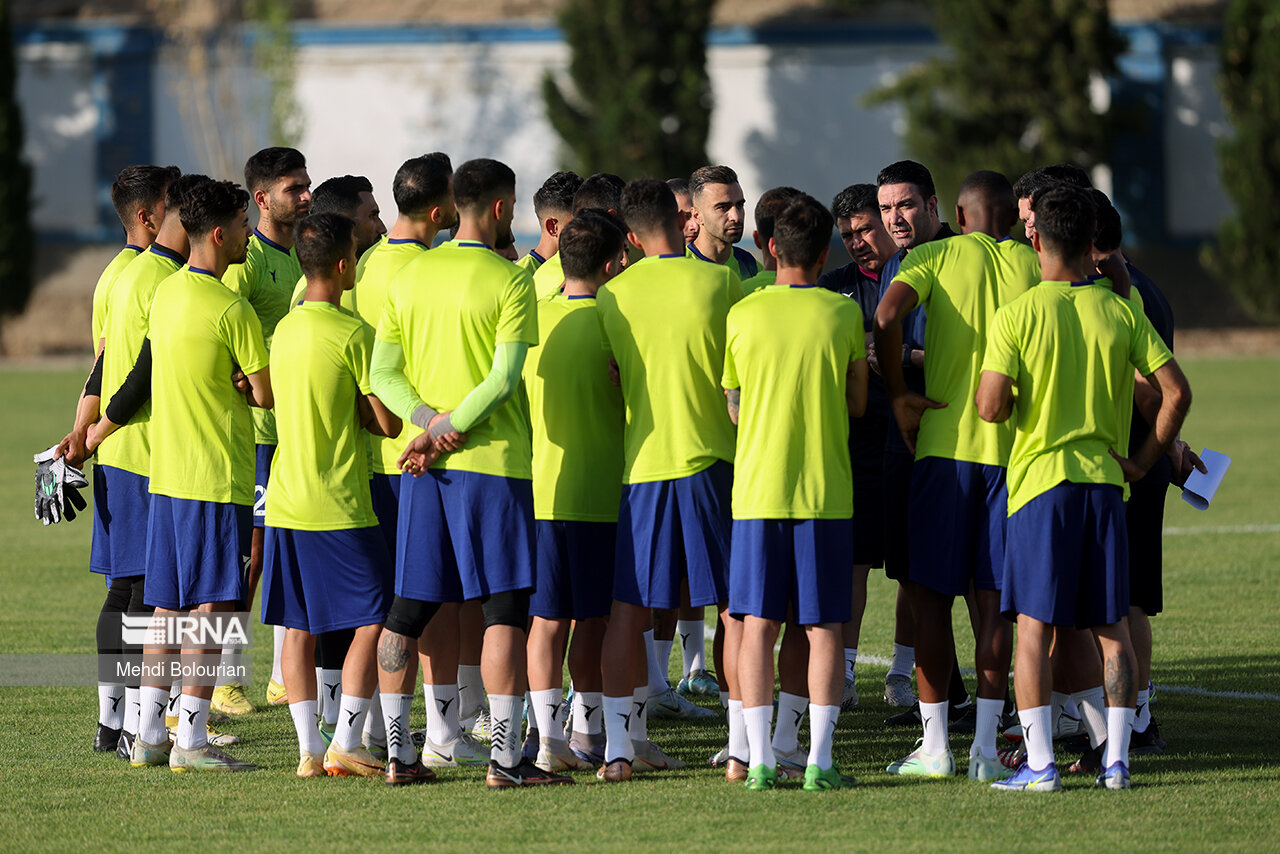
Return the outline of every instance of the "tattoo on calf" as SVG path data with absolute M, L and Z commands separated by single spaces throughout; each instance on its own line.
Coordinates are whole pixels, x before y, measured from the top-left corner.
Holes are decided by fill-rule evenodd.
M 402 671 L 407 664 L 409 657 L 408 649 L 403 636 L 390 631 L 385 631 L 380 641 L 377 652 L 378 665 L 384 672 L 393 673 Z
M 1112 706 L 1130 705 L 1132 698 L 1136 696 L 1135 678 L 1130 660 L 1126 655 L 1116 655 L 1108 658 L 1105 663 L 1104 685 L 1108 704 Z

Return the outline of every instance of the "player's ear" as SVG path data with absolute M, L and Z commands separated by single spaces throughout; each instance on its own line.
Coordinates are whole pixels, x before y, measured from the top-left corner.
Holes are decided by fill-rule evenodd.
M 1042 247 L 1040 237 L 1038 231 L 1033 231 L 1032 236 L 1032 248 L 1038 253 L 1042 251 Z
M 776 242 L 775 238 L 771 237 L 768 241 L 768 245 L 767 249 L 770 255 L 776 258 L 777 257 Z M 759 247 L 758 232 L 756 232 L 757 238 L 757 244 Z
M 934 196 L 930 196 L 926 203 L 927 210 L 932 216 L 937 216 L 938 212 L 938 200 L 935 194 Z
M 627 239 L 630 244 L 642 252 L 644 251 L 644 247 L 642 243 L 641 239 L 637 233 L 628 231 Z
M 266 191 L 262 189 L 259 189 L 253 192 L 253 200 L 260 210 L 263 210 L 267 208 L 268 195 Z
M 506 200 L 500 197 L 493 200 L 491 204 L 491 213 L 495 221 L 499 221 L 501 220 L 506 209 Z
M 762 241 L 758 230 L 753 230 L 753 240 L 758 249 L 765 251 L 766 247 Z M 773 253 L 771 248 L 767 250 Z
M 964 209 L 958 202 L 955 209 L 956 223 L 958 228 L 963 229 L 965 224 L 965 218 Z
M 216 246 L 222 246 L 225 244 L 226 230 L 224 226 L 216 224 L 210 233 Z

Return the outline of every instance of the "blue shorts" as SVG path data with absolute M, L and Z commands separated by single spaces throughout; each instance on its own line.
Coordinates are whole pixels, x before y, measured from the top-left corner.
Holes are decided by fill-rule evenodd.
M 917 459 L 912 469 L 910 501 L 908 515 L 910 580 L 944 595 L 963 596 L 968 592 L 971 580 L 976 589 L 1001 590 L 1007 510 L 1006 472 L 1003 467 L 935 457 Z
M 535 520 L 536 557 L 536 590 L 530 601 L 530 615 L 550 619 L 566 619 L 583 620 L 608 616 L 612 607 L 613 571 L 618 523 L 577 521 Z
M 642 607 L 675 608 L 680 606 L 682 580 L 687 577 L 690 606 L 704 606 L 728 601 L 727 577 L 730 552 L 732 465 L 719 459 L 708 468 L 684 478 L 624 485 L 620 504 L 613 599 Z
M 276 449 L 276 445 L 256 444 L 255 472 L 255 491 L 253 509 L 253 528 L 265 528 L 265 496 L 273 457 Z
M 911 474 L 914 466 L 914 459 L 908 452 L 886 451 L 883 456 L 882 487 L 883 552 L 886 577 L 899 582 L 908 581 L 910 574 L 909 535 L 908 519 L 909 515 Z M 897 432 L 891 420 L 888 429 Z
M 382 623 L 393 599 L 394 569 L 378 526 L 330 531 L 308 531 L 268 527 L 265 534 L 264 567 L 262 579 L 262 623 L 307 631 L 314 634 Z
M 172 610 L 188 610 L 198 605 L 219 602 L 242 603 L 245 597 L 252 528 L 250 506 L 175 498 L 153 493 L 151 500 L 147 544 L 147 568 L 144 600 L 147 605 Z
M 379 525 L 386 545 L 388 555 L 394 556 L 396 552 L 399 498 L 402 475 L 386 475 L 374 472 L 371 476 L 370 485 L 373 510 L 379 521 Z
M 460 602 L 508 591 L 530 589 L 534 586 L 534 541 L 532 481 L 463 471 L 432 469 L 420 477 L 402 476 L 397 538 L 395 593 L 401 597 L 430 602 Z
M 729 613 L 736 617 L 750 615 L 780 622 L 787 619 L 790 604 L 795 624 L 844 623 L 851 619 L 852 576 L 854 539 L 852 519 L 751 519 L 733 521 L 730 578 Z
M 107 575 L 108 584 L 118 578 L 143 576 L 146 572 L 147 534 L 150 503 L 149 478 L 113 466 L 95 465 L 93 469 L 93 514 L 90 571 Z
M 1112 624 L 1129 615 L 1130 595 L 1125 507 L 1120 486 L 1063 482 L 1027 503 L 1008 519 L 1001 609 L 1006 618 L 1014 620 L 1019 613 L 1048 624 L 1086 628 Z

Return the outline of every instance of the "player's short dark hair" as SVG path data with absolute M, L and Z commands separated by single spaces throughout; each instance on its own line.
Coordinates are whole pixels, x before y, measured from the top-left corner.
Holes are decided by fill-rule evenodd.
M 1110 253 L 1116 251 L 1120 246 L 1123 236 L 1123 229 L 1120 215 L 1107 196 L 1101 191 L 1095 188 L 1090 190 L 1090 194 L 1096 206 L 1096 225 L 1093 241 L 1094 247 L 1101 252 Z
M 1096 205 L 1088 190 L 1068 184 L 1058 182 L 1034 196 L 1035 230 L 1042 243 L 1066 260 L 1076 258 L 1090 252 L 1096 228 Z
M 692 198 L 701 194 L 706 186 L 714 184 L 727 185 L 739 183 L 738 176 L 732 168 L 722 165 L 707 165 L 694 170 L 688 181 L 689 192 Z
M 373 189 L 370 180 L 363 176 L 345 175 L 328 179 L 313 189 L 309 214 L 337 213 L 354 219 L 361 204 L 360 193 L 372 193 Z
M 309 277 L 324 275 L 333 269 L 340 259 L 347 257 L 355 245 L 355 223 L 351 217 L 335 211 L 308 214 L 298 221 L 294 229 L 294 248 L 303 274 Z
M 585 208 L 578 212 L 577 216 L 594 216 L 605 220 L 610 223 L 625 237 L 629 230 L 627 225 L 620 215 L 606 209 L 596 208 Z
M 229 225 L 232 219 L 246 210 L 250 199 L 250 194 L 235 182 L 210 179 L 193 185 L 184 193 L 180 213 L 180 220 L 189 237 L 194 240 L 205 236 L 216 227 Z
M 1013 190 L 1017 199 L 1030 199 L 1034 201 L 1037 194 L 1054 185 L 1063 183 L 1083 189 L 1092 189 L 1092 183 L 1086 171 L 1077 165 L 1066 162 L 1035 168 L 1022 175 L 1013 185 Z
M 837 219 L 851 217 L 857 214 L 867 213 L 879 217 L 879 210 L 876 185 L 867 183 L 859 183 L 847 187 L 839 192 L 832 201 L 831 210 L 833 217 Z
M 823 250 L 829 247 L 835 220 L 830 211 L 817 200 L 808 194 L 799 193 L 776 215 L 773 238 L 779 262 L 789 266 L 810 267 L 818 261 Z
M 688 179 L 679 177 L 675 177 L 669 179 L 665 182 L 675 195 L 691 195 L 689 185 Z
M 500 196 L 515 191 L 516 175 L 510 167 L 499 161 L 486 158 L 481 158 L 468 161 L 459 166 L 453 176 L 454 199 L 459 208 L 472 208 L 485 205 Z
M 113 207 L 123 226 L 127 229 L 131 226 L 138 210 L 155 208 L 165 198 L 166 187 L 182 174 L 176 166 L 158 166 L 142 164 L 125 167 L 117 175 L 111 186 L 110 193 Z
M 882 187 L 888 185 L 905 183 L 914 185 L 921 193 L 924 200 L 937 195 L 931 172 L 923 165 L 913 160 L 900 160 L 885 167 L 877 174 L 877 187 Z
M 674 194 L 665 182 L 652 178 L 641 178 L 629 182 L 622 191 L 619 212 L 631 231 L 639 233 L 650 233 L 675 226 L 678 222 L 679 208 Z
M 586 178 L 575 192 L 572 201 L 572 211 L 575 216 L 582 210 L 588 208 L 599 208 L 607 210 L 620 210 L 620 198 L 626 182 L 620 176 L 610 173 L 597 173 Z
M 619 255 L 625 244 L 625 237 L 614 223 L 597 214 L 579 214 L 561 230 L 559 248 L 565 278 L 586 278 L 592 276 L 603 264 Z
M 804 195 L 800 190 L 787 186 L 770 189 L 760 196 L 754 211 L 755 228 L 764 242 L 774 236 L 775 218 L 793 200 Z
M 165 191 L 166 217 L 170 211 L 177 212 L 182 209 L 185 195 L 194 187 L 203 182 L 211 180 L 208 176 L 200 174 L 190 173 L 179 176 L 169 183 Z
M 244 170 L 246 187 L 251 194 L 266 189 L 274 182 L 297 170 L 306 168 L 306 161 L 302 153 L 295 149 L 286 147 L 269 147 L 259 151 L 247 159 Z
M 575 195 L 584 182 L 582 177 L 571 171 L 557 171 L 547 178 L 539 189 L 534 193 L 533 202 L 535 214 L 540 219 L 546 214 L 554 213 L 569 214 L 573 211 L 573 203 Z
M 393 181 L 393 199 L 399 212 L 411 217 L 423 217 L 434 207 L 438 206 L 446 199 L 453 170 L 449 156 L 441 152 L 434 152 L 405 161 L 398 169 Z
M 1012 187 L 1004 174 L 993 170 L 980 170 L 970 174 L 962 183 L 957 195 L 959 201 L 963 201 L 967 198 L 975 198 L 992 211 L 1001 232 L 1006 232 L 1018 219 L 1017 203 Z

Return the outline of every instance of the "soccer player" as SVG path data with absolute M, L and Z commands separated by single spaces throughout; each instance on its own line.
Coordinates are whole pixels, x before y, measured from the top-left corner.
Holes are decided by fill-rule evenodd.
M 540 266 L 557 253 L 560 233 L 572 219 L 573 197 L 584 181 L 573 171 L 557 171 L 546 179 L 533 198 L 534 210 L 540 224 L 540 237 L 537 246 L 515 263 L 534 274 Z
M 608 173 L 597 173 L 583 180 L 573 195 L 571 215 L 575 216 L 587 209 L 597 209 L 617 215 L 620 207 L 620 196 L 625 183 L 619 176 Z M 540 300 L 558 291 L 562 286 L 564 278 L 559 258 L 553 255 L 534 272 L 535 296 Z
M 537 589 L 529 605 L 532 619 L 528 642 L 529 685 L 540 743 L 535 764 L 547 771 L 587 768 L 589 760 L 603 761 L 604 740 L 601 728 L 601 645 L 612 598 L 613 565 L 622 474 L 624 413 L 620 390 L 611 382 L 600 355 L 600 326 L 595 297 L 600 287 L 620 272 L 626 239 L 619 227 L 609 220 L 590 214 L 575 218 L 561 233 L 559 249 L 565 276 L 564 290 L 537 303 L 540 345 L 532 349 L 523 370 L 532 421 Z M 569 744 L 560 736 L 556 717 L 563 705 L 562 672 L 571 621 L 574 625 L 568 663 L 574 686 L 573 729 Z
M 696 238 L 700 229 L 697 221 L 693 216 L 692 200 L 689 188 L 689 181 L 685 178 L 670 178 L 666 183 L 676 196 L 684 239 L 686 245 L 693 242 Z
M 633 760 L 653 770 L 679 766 L 648 741 L 644 718 L 647 694 L 644 684 L 645 659 L 642 638 L 652 608 L 676 608 L 683 580 L 687 582 L 692 606 L 716 604 L 723 613 L 727 605 L 726 577 L 730 528 L 729 506 L 734 438 L 719 386 L 724 356 L 724 323 L 729 307 L 740 299 L 740 282 L 728 266 L 698 262 L 684 254 L 675 197 L 662 181 L 643 179 L 629 183 L 622 198 L 622 215 L 630 230 L 628 238 L 646 256 L 600 290 L 596 298 L 606 344 L 619 372 L 626 413 L 623 474 L 612 610 L 603 648 L 606 763 L 598 773 L 606 781 L 630 780 Z M 735 703 L 739 701 L 733 661 L 737 637 L 726 639 L 726 676 Z M 732 727 L 731 736 L 740 735 L 745 754 L 745 734 Z
M 390 409 L 426 431 L 409 442 L 401 465 L 414 476 L 402 482 L 396 562 L 396 595 L 379 642 L 378 655 L 389 755 L 403 762 L 413 762 L 407 724 L 417 663 L 410 662 L 413 639 L 418 638 L 441 602 L 481 600 L 486 625 L 482 666 L 492 714 L 492 753 L 486 782 L 492 789 L 573 782 L 571 778 L 543 771 L 521 756 L 520 727 L 524 708 L 526 641 L 534 550 L 531 449 L 525 396 L 516 394 L 527 349 L 538 342 L 532 283 L 528 272 L 499 257 L 493 249 L 512 244 L 511 223 L 515 199 L 515 175 L 504 163 L 482 158 L 461 165 L 453 175 L 453 193 L 460 217 L 457 239 L 409 261 L 391 283 L 374 350 L 374 390 Z
M 302 276 L 292 245 L 294 224 L 309 211 L 311 193 L 305 158 L 294 148 L 272 147 L 261 150 L 250 157 L 245 166 L 245 185 L 258 209 L 259 219 L 250 239 L 245 259 L 227 270 L 224 282 L 232 291 L 246 298 L 258 316 L 266 344 L 269 350 L 276 323 L 289 311 L 294 286 Z M 265 510 L 264 499 L 275 443 L 274 417 L 269 409 L 255 409 L 253 413 L 256 450 L 251 563 L 249 569 L 246 605 L 250 607 L 262 567 Z M 246 714 L 255 710 L 242 685 L 233 682 L 218 687 L 214 699 L 214 709 L 227 714 Z M 272 660 L 278 659 L 282 633 L 275 632 Z
M 147 321 L 153 361 L 152 386 L 150 491 L 152 495 L 147 537 L 145 598 L 160 617 L 172 617 L 176 611 L 222 612 L 235 610 L 247 598 L 243 573 L 249 557 L 254 466 L 250 406 L 272 406 L 267 354 L 258 318 L 246 300 L 227 289 L 220 279 L 230 264 L 243 262 L 249 239 L 246 192 L 231 182 L 205 181 L 185 192 L 179 217 L 191 243 L 189 264 L 157 285 Z M 250 770 L 255 767 L 207 744 L 207 727 L 213 684 L 183 680 L 178 731 L 171 752 L 162 717 L 170 688 L 144 677 L 141 699 L 143 711 L 131 759 L 134 766 L 168 763 L 174 771 Z M 245 395 L 230 381 L 236 365 L 244 375 Z M 200 649 L 183 649 L 184 656 L 201 653 Z
M 1027 291 L 1040 279 L 1034 251 L 1007 234 L 1017 220 L 1016 202 L 1009 181 L 1000 173 L 979 170 L 968 177 L 959 189 L 955 215 L 962 235 L 916 247 L 903 262 L 877 308 L 875 334 L 878 352 L 895 354 L 902 348 L 901 320 L 918 305 L 927 312 L 925 396 L 907 390 L 898 360 L 887 360 L 881 364 L 896 423 L 915 458 L 910 489 L 909 529 L 909 594 L 914 612 L 923 742 L 915 752 L 888 767 L 890 773 L 936 777 L 954 775 L 955 763 L 948 742 L 947 691 L 955 654 L 950 618 L 954 599 L 973 591 L 979 619 L 976 648 L 978 683 L 974 741 L 970 751 L 968 777 L 988 782 L 1010 774 L 997 758 L 996 738 L 1005 698 L 1012 645 L 1012 629 L 999 613 L 1004 546 L 1005 470 L 1013 440 L 1011 425 L 992 425 L 980 419 L 973 403 L 988 329 L 995 311 Z
M 868 375 L 868 401 L 862 416 L 849 421 L 849 449 L 853 474 L 854 528 L 854 576 L 851 618 L 844 628 L 845 684 L 841 706 L 842 712 L 858 707 L 858 696 L 854 675 L 863 615 L 866 607 L 867 581 L 871 568 L 884 566 L 884 514 L 883 481 L 885 439 L 888 427 L 888 402 L 880 372 L 872 371 Z M 832 201 L 832 213 L 842 242 L 852 262 L 823 274 L 817 284 L 857 301 L 862 312 L 867 345 L 871 346 L 871 328 L 879 298 L 879 277 L 885 265 L 898 250 L 884 226 L 879 212 L 876 184 L 857 184 L 844 188 Z M 884 689 L 884 697 L 889 706 L 911 707 L 915 700 L 910 687 L 914 641 L 910 634 L 912 625 L 905 595 L 899 587 L 895 624 L 894 651 Z M 779 696 L 780 708 L 787 698 Z
M 1016 429 L 1008 470 L 1008 524 L 1002 596 L 1004 614 L 1017 619 L 1018 645 L 1014 679 L 1028 759 L 1011 777 L 991 785 L 1005 790 L 1054 791 L 1062 788 L 1051 744 L 1049 648 L 1055 625 L 1092 628 L 1107 669 L 1107 745 L 1098 785 L 1110 789 L 1129 788 L 1128 747 L 1136 698 L 1136 663 L 1125 618 L 1129 612 L 1128 552 L 1122 486 L 1150 470 L 1174 439 L 1190 405 L 1191 393 L 1182 372 L 1146 318 L 1092 277 L 1091 245 L 1095 230 L 1095 205 L 1085 190 L 1061 185 L 1036 195 L 1034 244 L 1044 281 L 997 312 L 991 324 L 976 401 L 980 416 L 991 423 L 1012 418 Z M 1133 458 L 1122 457 L 1120 442 L 1132 397 L 1133 367 L 1156 384 L 1162 395 L 1155 426 Z
M 698 235 L 687 245 L 688 251 L 701 260 L 727 265 L 743 282 L 758 273 L 759 265 L 750 252 L 735 245 L 742 239 L 744 228 L 745 199 L 735 171 L 726 166 L 703 166 L 694 171 L 689 180 L 689 186 L 692 204 L 692 217 L 699 225 Z
M 360 430 L 395 438 L 402 424 L 371 392 L 369 370 L 374 332 L 365 322 L 340 310 L 340 295 L 355 285 L 359 226 L 351 219 L 338 213 L 316 213 L 298 221 L 294 246 L 308 284 L 303 303 L 278 323 L 270 357 L 276 379 L 273 389 L 278 439 L 266 501 L 266 552 L 264 564 L 262 622 L 287 627 L 283 666 L 290 711 L 298 735 L 300 754 L 297 776 L 383 776 L 385 765 L 361 745 L 361 734 L 376 683 L 375 647 L 392 594 L 393 564 L 373 511 L 366 451 Z M 316 686 L 312 671 L 316 634 L 354 630 L 343 664 L 341 707 L 331 744 L 326 752 L 316 721 Z M 419 772 L 418 780 L 430 779 L 430 773 Z
M 754 212 L 755 226 L 753 233 L 753 241 L 760 250 L 764 259 L 762 269 L 752 277 L 743 280 L 742 287 L 744 296 L 775 282 L 778 261 L 769 248 L 769 242 L 773 235 L 776 216 L 788 203 L 801 194 L 799 190 L 789 187 L 778 187 L 766 191 L 759 199 Z
M 356 241 L 357 257 L 361 259 L 366 251 L 378 243 L 387 230 L 380 216 L 381 210 L 373 195 L 371 182 L 364 176 L 345 175 L 328 179 L 312 190 L 308 214 L 333 212 L 345 216 L 353 221 L 356 227 Z M 296 282 L 290 301 L 291 307 L 296 306 L 302 301 L 307 287 L 305 274 Z M 342 308 L 354 313 L 354 289 L 341 292 Z
M 833 217 L 815 198 L 801 194 L 776 215 L 768 253 L 778 258 L 777 283 L 744 298 L 728 312 L 724 380 L 730 416 L 738 425 L 733 498 L 733 539 L 730 573 L 730 612 L 745 619 L 738 664 L 751 766 L 746 787 L 756 791 L 774 788 L 780 778 L 770 740 L 774 677 L 773 650 L 783 619 L 803 627 L 809 646 L 808 684 L 811 746 L 803 780 L 806 791 L 847 787 L 854 782 L 837 771 L 830 753 L 843 690 L 841 624 L 849 619 L 852 593 L 848 557 L 852 549 L 852 476 L 848 455 L 848 417 L 860 415 L 866 402 L 867 372 L 863 326 L 859 306 L 815 285 L 828 254 Z

